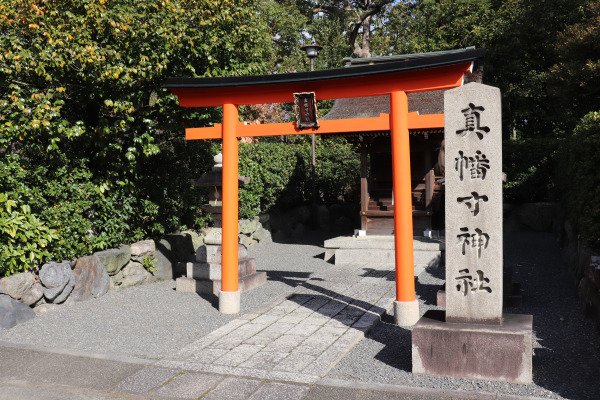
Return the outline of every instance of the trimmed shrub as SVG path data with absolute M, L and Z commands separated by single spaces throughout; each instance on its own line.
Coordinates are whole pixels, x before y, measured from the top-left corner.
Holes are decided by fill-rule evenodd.
M 600 112 L 589 112 L 580 122 L 575 129 L 572 136 L 566 142 L 559 154 L 559 167 L 557 173 L 559 180 L 563 203 L 566 207 L 568 217 L 587 244 L 600 250 L 600 116 Z
M 503 142 L 503 171 L 507 176 L 507 180 L 504 186 L 504 200 L 513 203 L 521 203 L 545 201 L 553 201 L 556 195 L 556 183 L 553 177 L 556 163 L 556 157 L 561 146 L 562 140 L 554 137 L 538 137 L 526 139 L 508 140 Z
M 307 136 L 288 143 L 265 141 L 254 143 L 240 143 L 239 153 L 240 161 L 239 174 L 252 178 L 250 184 L 239 188 L 240 207 L 239 212 L 240 218 L 249 218 L 271 210 L 289 207 L 310 201 L 312 196 L 311 139 Z M 344 139 L 338 138 L 323 140 L 317 137 L 316 148 L 316 185 L 318 201 L 330 203 L 341 200 L 345 201 L 352 198 L 352 192 L 359 178 L 360 163 L 358 155 Z

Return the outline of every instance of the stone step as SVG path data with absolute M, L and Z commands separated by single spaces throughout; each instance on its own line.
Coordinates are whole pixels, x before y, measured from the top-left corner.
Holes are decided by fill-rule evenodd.
M 183 292 L 194 292 L 200 294 L 213 294 L 217 295 L 221 289 L 221 280 L 197 279 L 186 277 L 181 277 L 176 279 L 176 290 Z M 267 283 L 267 277 L 266 272 L 260 271 L 238 278 L 238 290 L 242 293 L 259 287 Z
M 355 237 L 349 236 L 343 236 L 326 240 L 323 245 L 327 249 L 340 249 L 344 248 L 349 249 L 375 249 L 394 250 L 394 236 L 390 235 L 370 235 L 368 236 L 359 236 Z M 414 250 L 441 251 L 445 249 L 443 240 L 434 239 L 423 237 L 414 237 L 413 244 Z
M 214 245 L 208 244 L 200 247 L 197 251 L 195 255 L 195 259 L 190 260 L 191 262 L 212 263 L 221 263 L 222 257 L 222 245 Z M 241 244 L 238 244 L 238 259 L 245 259 L 247 256 L 247 250 L 245 246 Z
M 190 262 L 186 263 L 181 263 L 185 265 L 179 270 L 186 270 L 186 277 L 196 279 L 222 280 L 221 270 L 222 272 L 222 263 Z M 242 277 L 256 272 L 256 262 L 254 258 L 239 259 L 238 266 L 238 275 Z
M 335 250 L 335 265 L 346 265 L 359 263 L 382 264 L 390 264 L 395 262 L 395 254 L 393 249 L 351 249 L 344 248 Z M 414 253 L 414 265 L 426 265 L 428 266 L 439 265 L 442 256 L 441 251 L 415 250 Z

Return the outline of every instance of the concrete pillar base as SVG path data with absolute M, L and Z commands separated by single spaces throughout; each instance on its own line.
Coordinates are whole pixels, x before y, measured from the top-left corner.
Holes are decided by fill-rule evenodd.
M 394 316 L 395 324 L 399 326 L 413 326 L 418 322 L 420 317 L 419 312 L 419 304 L 417 299 L 412 301 L 394 301 Z
M 240 312 L 240 307 L 241 301 L 240 290 L 233 292 L 219 291 L 219 311 L 224 314 L 235 314 Z

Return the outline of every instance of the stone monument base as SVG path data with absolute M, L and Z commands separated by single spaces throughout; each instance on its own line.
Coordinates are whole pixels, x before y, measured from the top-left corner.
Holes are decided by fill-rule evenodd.
M 214 294 L 218 295 L 221 290 L 221 280 L 199 279 L 184 277 L 176 278 L 176 291 L 189 292 L 193 292 L 201 294 Z M 240 293 L 246 292 L 259 287 L 267 283 L 267 276 L 265 271 L 259 271 L 242 277 L 238 278 L 238 287 Z
M 503 314 L 503 325 L 491 325 L 445 322 L 445 311 L 430 310 L 419 320 L 412 332 L 412 373 L 465 378 L 493 380 L 527 384 L 532 382 L 532 316 L 519 314 Z

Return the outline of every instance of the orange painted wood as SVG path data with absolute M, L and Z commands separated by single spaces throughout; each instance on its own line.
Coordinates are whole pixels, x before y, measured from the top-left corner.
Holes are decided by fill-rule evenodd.
M 395 253 L 396 281 L 396 301 L 415 301 L 414 267 L 412 213 L 412 203 L 409 135 L 407 120 L 408 112 L 408 100 L 405 92 L 397 91 L 390 94 L 390 107 L 391 115 L 390 119 L 391 131 L 393 175 Z
M 222 192 L 223 196 L 222 203 L 222 285 L 221 290 L 227 292 L 234 292 L 238 291 L 238 181 L 238 142 L 236 132 L 236 128 L 238 124 L 238 109 L 236 105 L 230 104 L 223 104 L 223 123 L 222 127 L 223 147 L 223 162 L 222 173 L 223 187 Z
M 178 97 L 180 105 L 184 107 L 203 107 L 220 106 L 224 104 L 262 104 L 288 102 L 294 102 L 293 93 L 302 92 L 315 92 L 318 100 L 383 95 L 396 91 L 413 92 L 453 88 L 461 85 L 464 73 L 470 72 L 471 62 L 432 68 L 362 77 L 335 79 L 307 82 L 255 86 L 233 87 L 199 88 L 170 89 Z
M 237 137 L 254 137 L 287 135 L 310 134 L 324 134 L 354 132 L 385 131 L 390 130 L 390 119 L 389 114 L 382 114 L 378 117 L 372 118 L 362 118 L 342 120 L 327 120 L 319 121 L 320 128 L 317 130 L 313 128 L 301 130 L 297 128 L 295 123 L 280 123 L 247 125 L 238 122 L 236 131 Z M 444 114 L 419 115 L 415 112 L 408 114 L 408 129 L 443 129 L 444 125 Z M 186 140 L 213 139 L 220 139 L 222 136 L 222 128 L 221 124 L 216 124 L 212 127 L 196 128 L 186 128 Z

